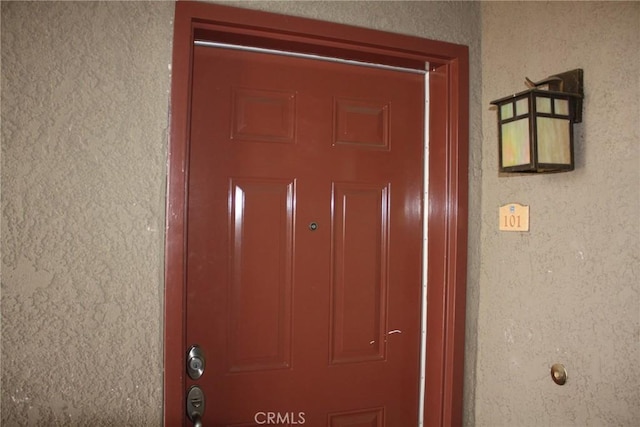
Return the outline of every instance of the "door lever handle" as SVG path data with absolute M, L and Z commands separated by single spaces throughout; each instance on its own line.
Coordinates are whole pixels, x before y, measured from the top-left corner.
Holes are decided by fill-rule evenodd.
M 205 411 L 205 396 L 203 390 L 198 386 L 192 386 L 189 390 L 187 396 L 186 408 L 186 412 L 189 418 L 194 424 L 195 427 L 203 427 L 202 418 Z
M 196 412 L 195 411 L 192 415 L 191 413 L 190 419 L 192 420 L 194 427 L 203 427 L 202 420 L 200 413 Z

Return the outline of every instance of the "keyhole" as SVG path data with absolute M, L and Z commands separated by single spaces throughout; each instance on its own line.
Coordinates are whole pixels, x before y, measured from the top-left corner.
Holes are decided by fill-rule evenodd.
M 309 225 L 309 229 L 312 231 L 314 231 L 318 229 L 318 224 L 315 222 L 311 222 Z
M 196 371 L 201 369 L 202 367 L 202 361 L 198 358 L 195 358 L 191 359 L 191 368 Z

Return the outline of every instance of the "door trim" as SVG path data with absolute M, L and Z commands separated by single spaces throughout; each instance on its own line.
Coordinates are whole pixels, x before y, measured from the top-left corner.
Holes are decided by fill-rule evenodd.
M 168 426 L 182 425 L 185 418 L 185 358 L 186 350 L 184 318 L 186 280 L 186 214 L 192 54 L 195 40 L 207 40 L 294 51 L 417 69 L 429 68 L 429 116 L 428 203 L 427 221 L 428 225 L 427 290 L 426 389 L 424 407 L 425 426 L 446 426 L 462 424 L 467 242 L 468 192 L 468 48 L 461 45 L 307 19 L 204 3 L 177 1 L 175 14 L 173 47 L 165 245 L 164 379 L 164 424 Z

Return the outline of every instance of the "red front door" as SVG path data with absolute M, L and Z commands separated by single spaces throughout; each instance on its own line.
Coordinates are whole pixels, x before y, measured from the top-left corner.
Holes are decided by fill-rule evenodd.
M 298 425 L 415 427 L 418 417 L 420 348 L 424 102 L 424 79 L 422 75 L 320 61 L 199 46 L 194 49 L 187 211 L 187 260 L 186 341 L 201 346 L 206 356 L 206 368 L 200 380 L 187 380 L 186 386 L 199 385 L 206 395 L 204 426 Z

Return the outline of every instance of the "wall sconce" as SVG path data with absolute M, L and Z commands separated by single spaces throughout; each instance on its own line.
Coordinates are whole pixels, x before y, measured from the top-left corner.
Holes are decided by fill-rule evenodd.
M 490 102 L 497 107 L 499 134 L 499 171 L 505 173 L 548 173 L 574 170 L 573 138 L 573 124 L 582 122 L 583 70 L 577 69 L 560 74 L 551 76 L 539 82 L 533 82 L 527 78 L 526 85 L 531 89 Z

